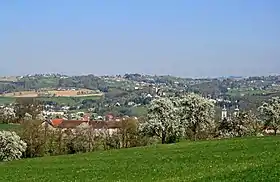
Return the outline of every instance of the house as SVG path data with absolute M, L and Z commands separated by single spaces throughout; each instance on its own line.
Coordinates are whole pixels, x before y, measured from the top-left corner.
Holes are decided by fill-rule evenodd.
M 90 113 L 85 113 L 83 117 L 81 118 L 85 121 L 90 121 L 91 115 Z
M 110 121 L 114 119 L 114 116 L 111 114 L 109 114 L 105 116 L 105 120 L 108 121 Z
M 115 132 L 117 132 L 120 127 L 120 122 L 115 120 L 109 121 L 96 120 L 92 121 L 80 120 L 70 120 L 58 119 L 54 119 L 52 120 L 48 120 L 44 121 L 41 125 L 44 127 L 51 129 L 60 129 L 64 130 L 71 129 L 69 130 L 74 131 L 78 128 L 76 127 L 87 125 L 95 131 L 109 131 L 107 132 L 111 135 Z
M 94 130 L 99 131 L 108 131 L 109 135 L 111 135 L 116 132 L 117 132 L 121 125 L 120 126 L 120 122 L 116 121 L 111 121 L 107 122 L 101 121 L 90 121 L 89 124 Z
M 63 120 L 57 127 L 57 128 L 66 129 L 74 129 L 80 125 L 80 124 L 88 122 L 89 121 L 79 120 Z
M 45 116 L 62 116 L 66 113 L 62 112 L 48 111 L 47 111 L 42 111 L 42 114 Z
M 64 119 L 51 119 L 53 120 L 49 120 L 51 121 L 51 125 L 55 127 L 59 126 L 61 124 L 63 120 Z

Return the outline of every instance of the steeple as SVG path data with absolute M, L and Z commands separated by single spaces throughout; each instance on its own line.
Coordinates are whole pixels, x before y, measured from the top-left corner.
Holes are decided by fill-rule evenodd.
M 222 118 L 221 119 L 223 120 L 227 118 L 227 110 L 225 104 L 222 110 Z
M 239 109 L 238 105 L 237 105 L 234 111 L 234 117 L 237 117 L 239 113 Z

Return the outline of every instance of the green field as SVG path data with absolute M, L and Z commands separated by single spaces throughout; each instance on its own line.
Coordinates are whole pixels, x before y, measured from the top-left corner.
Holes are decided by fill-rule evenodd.
M 15 130 L 20 127 L 20 125 L 12 124 L 2 124 L 1 122 L 0 127 L 0 131 L 3 130 Z
M 78 97 L 35 97 L 39 100 L 46 101 L 51 101 L 55 102 L 59 104 L 74 105 L 77 103 L 81 102 L 83 100 L 87 99 L 91 99 L 95 100 L 96 99 L 100 99 L 100 96 L 80 96 Z M 16 98 L 14 97 L 8 97 L 0 96 L 0 105 L 3 104 L 9 104 L 15 102 Z
M 233 97 L 238 96 L 246 95 L 249 96 L 257 95 L 260 96 L 274 94 L 278 92 L 279 92 L 279 88 L 273 88 L 275 89 L 265 90 L 258 90 L 242 89 L 232 89 L 228 91 L 228 94 Z
M 8 104 L 13 103 L 16 99 L 17 98 L 11 97 L 6 97 L 0 96 L 0 105 L 4 104 Z
M 132 115 L 135 116 L 145 116 L 146 115 L 148 111 L 147 107 L 143 106 L 139 106 L 137 107 L 132 107 Z
M 134 148 L 84 154 L 30 159 L 0 164 L 0 181 L 12 181 L 16 182 L 23 181 L 86 181 L 90 182 L 95 181 L 184 181 L 218 181 L 222 182 L 229 181 L 250 181 L 254 182 L 261 181 L 279 181 L 280 175 L 280 155 L 279 151 L 280 143 L 280 137 L 258 137 L 253 138 L 241 138 L 226 140 L 187 142 L 183 142 L 176 144 L 151 146 L 142 148 Z
M 90 99 L 94 100 L 102 98 L 98 96 L 83 96 L 85 97 L 79 96 L 81 97 L 59 97 L 43 98 L 39 98 L 39 100 L 47 101 L 51 101 L 55 102 L 59 104 L 74 105 L 83 101 L 83 100 Z

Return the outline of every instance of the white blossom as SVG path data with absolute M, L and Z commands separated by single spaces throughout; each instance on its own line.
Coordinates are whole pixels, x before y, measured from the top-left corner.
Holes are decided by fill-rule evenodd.
M 201 131 L 206 131 L 214 127 L 214 105 L 211 101 L 200 96 L 196 94 L 191 93 L 181 98 L 177 97 L 167 98 L 160 98 L 152 101 L 148 111 L 148 120 L 140 124 L 140 129 L 146 133 L 155 136 L 155 135 L 161 138 L 164 144 L 170 137 L 178 139 L 185 134 L 187 129 L 192 131 L 195 139 L 197 133 Z
M 205 131 L 214 127 L 214 113 L 215 115 L 214 104 L 210 100 L 193 93 L 190 93 L 184 97 L 179 100 L 179 106 L 180 112 L 179 110 L 182 125 L 192 131 L 194 136 L 194 139 L 196 139 L 196 134 L 201 131 Z
M 183 127 L 181 126 L 177 111 L 178 111 L 171 99 L 167 98 L 160 98 L 152 101 L 149 108 L 148 113 L 148 117 L 147 121 L 140 124 L 140 130 L 141 130 L 147 134 L 160 137 L 162 139 L 162 143 L 166 143 L 169 138 L 172 137 L 178 138 L 178 137 L 182 136 L 183 132 Z
M 20 138 L 15 132 L 5 131 L 0 131 L 0 161 L 7 161 L 16 160 L 20 159 L 23 153 L 26 149 L 27 148 L 27 144 L 23 141 Z
M 269 103 L 263 103 L 263 104 L 259 109 L 262 115 L 263 115 L 263 119 L 265 120 L 265 123 L 264 123 L 266 127 L 270 127 L 274 130 L 275 134 L 279 130 L 280 126 L 280 98 L 278 97 L 274 97 L 267 102 Z

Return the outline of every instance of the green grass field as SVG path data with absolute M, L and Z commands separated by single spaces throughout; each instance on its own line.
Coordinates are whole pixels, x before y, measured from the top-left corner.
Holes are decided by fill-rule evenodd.
M 116 150 L 75 155 L 61 156 L 32 159 L 27 159 L 0 164 L 0 181 L 18 182 L 21 181 L 65 181 L 86 181 L 90 182 L 95 181 L 184 181 L 218 181 L 222 182 L 229 181 L 250 181 L 254 182 L 261 181 L 279 181 L 280 175 L 280 155 L 279 151 L 280 143 L 280 137 L 256 137 L 254 138 L 243 138 L 224 140 L 189 142 L 183 142 L 176 144 L 151 146 L 142 148 L 136 148 Z
M 138 116 L 145 116 L 146 115 L 148 111 L 147 107 L 143 106 L 139 106 L 137 107 L 132 107 L 132 115 L 140 117 Z
M 0 105 L 5 104 L 9 104 L 15 102 L 16 98 L 12 97 L 6 97 L 0 96 Z
M 86 99 L 92 99 L 94 100 L 102 98 L 99 96 L 80 96 L 78 97 L 48 97 L 50 98 L 44 97 L 35 97 L 39 100 L 46 101 L 50 101 L 57 102 L 59 104 L 73 105 Z M 3 104 L 9 104 L 15 102 L 16 98 L 14 97 L 6 97 L 0 96 L 0 105 Z
M 81 97 L 59 97 L 43 98 L 39 98 L 39 100 L 47 101 L 51 101 L 55 102 L 59 104 L 74 105 L 83 101 L 84 100 L 89 99 L 96 100 L 102 98 L 98 96 L 83 96 L 85 97 L 79 96 Z
M 18 129 L 20 126 L 21 125 L 11 124 L 2 124 L 1 122 L 0 127 L 0 131 L 3 130 L 9 130 L 9 131 Z

